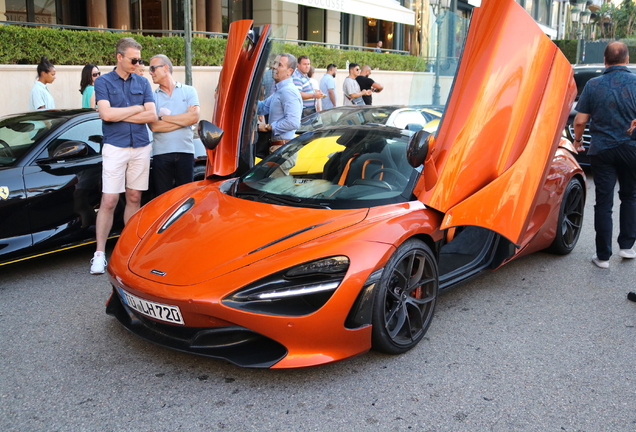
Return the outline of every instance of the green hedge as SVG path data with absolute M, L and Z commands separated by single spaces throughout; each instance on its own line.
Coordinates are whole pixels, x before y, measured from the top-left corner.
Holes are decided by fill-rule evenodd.
M 0 64 L 38 64 L 42 55 L 46 55 L 54 65 L 82 65 L 90 63 L 101 65 L 115 65 L 114 47 L 120 38 L 126 36 L 134 37 L 143 47 L 143 57 L 147 59 L 156 54 L 165 54 L 177 65 L 184 65 L 184 52 L 183 37 L 157 37 L 132 34 L 90 31 L 61 30 L 46 28 L 33 28 L 14 26 L 0 26 Z M 226 40 L 217 38 L 194 38 L 192 45 L 193 53 L 193 66 L 221 65 L 225 49 Z
M 380 54 L 371 52 L 366 52 L 349 50 L 331 49 L 321 46 L 302 46 L 290 44 L 285 44 L 283 50 L 292 54 L 297 57 L 303 55 L 307 55 L 310 59 L 313 66 L 320 68 L 324 68 L 331 63 L 336 64 L 339 69 L 345 69 L 347 61 L 364 65 L 369 64 L 373 69 L 402 71 L 411 71 L 416 70 L 419 58 L 411 55 L 403 55 L 384 53 Z
M 552 42 L 554 42 L 561 50 L 571 64 L 577 63 L 576 62 L 577 40 L 556 40 Z
M 142 46 L 143 58 L 148 59 L 157 54 L 165 54 L 171 59 L 174 65 L 184 65 L 184 43 L 182 37 L 157 37 L 132 34 L 90 31 L 63 30 L 46 28 L 33 28 L 10 25 L 0 26 L 0 64 L 39 64 L 42 55 L 46 55 L 54 65 L 84 65 L 90 63 L 101 65 L 115 65 L 114 47 L 118 39 L 125 36 L 134 37 Z M 331 62 L 344 69 L 347 61 L 363 64 L 368 64 L 374 69 L 408 71 L 416 70 L 418 58 L 413 56 L 331 49 L 320 46 L 304 46 L 285 44 L 283 50 L 298 56 L 307 54 L 316 68 L 324 68 Z M 193 66 L 221 66 L 225 52 L 226 40 L 221 38 L 208 38 L 194 37 L 192 42 Z

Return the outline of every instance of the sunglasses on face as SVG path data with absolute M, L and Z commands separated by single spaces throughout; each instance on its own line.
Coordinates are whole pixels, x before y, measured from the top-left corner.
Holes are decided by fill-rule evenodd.
M 162 64 L 158 65 L 153 65 L 149 66 L 149 71 L 153 73 L 154 73 L 156 69 L 161 67 L 165 66 L 165 64 Z
M 145 64 L 141 58 L 135 58 L 125 57 L 127 58 L 131 61 L 132 65 L 135 65 L 139 63 L 141 65 Z
M 97 77 L 101 75 L 101 72 L 96 72 L 98 73 L 92 73 L 92 77 Z

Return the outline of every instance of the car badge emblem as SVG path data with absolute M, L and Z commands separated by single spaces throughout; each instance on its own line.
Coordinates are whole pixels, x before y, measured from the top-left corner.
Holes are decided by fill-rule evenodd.
M 6 200 L 9 196 L 9 188 L 5 186 L 1 186 L 0 189 L 0 199 Z
M 152 272 L 151 273 L 162 277 L 166 275 L 167 273 L 164 272 L 159 270 L 154 269 L 150 271 Z

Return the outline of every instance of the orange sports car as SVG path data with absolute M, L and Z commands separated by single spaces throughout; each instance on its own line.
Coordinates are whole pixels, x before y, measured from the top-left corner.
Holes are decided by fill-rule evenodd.
M 474 12 L 441 123 L 434 135 L 423 129 L 416 132 L 383 125 L 335 125 L 305 133 L 253 166 L 256 108 L 271 49 L 268 26 L 252 29 L 250 20 L 232 23 L 223 69 L 216 96 L 215 122 L 200 125 L 200 135 L 208 149 L 207 179 L 177 188 L 153 200 L 130 219 L 115 247 L 107 271 L 113 290 L 106 309 L 133 333 L 167 347 L 226 360 L 247 367 L 280 368 L 308 367 L 340 360 L 374 349 L 398 355 L 416 346 L 427 332 L 440 293 L 481 273 L 492 271 L 513 259 L 545 248 L 564 255 L 575 247 L 581 228 L 586 189 L 584 173 L 573 158 L 574 147 L 561 136 L 576 90 L 571 65 L 522 7 L 512 0 L 484 0 Z M 341 150 L 328 154 L 321 172 L 297 175 L 289 172 L 299 161 L 299 150 L 335 141 Z

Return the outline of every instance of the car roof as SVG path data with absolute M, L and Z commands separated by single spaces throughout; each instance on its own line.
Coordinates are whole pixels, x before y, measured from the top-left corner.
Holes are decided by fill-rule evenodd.
M 12 114 L 3 116 L 0 120 L 15 117 L 23 117 L 27 118 L 31 117 L 35 117 L 39 120 L 56 119 L 71 119 L 77 117 L 94 114 L 94 117 L 98 115 L 97 111 L 90 109 L 64 109 L 60 110 L 50 110 L 30 111 Z

